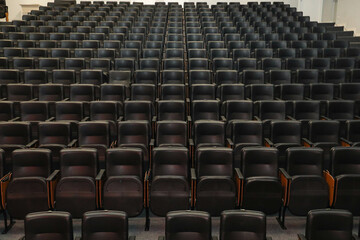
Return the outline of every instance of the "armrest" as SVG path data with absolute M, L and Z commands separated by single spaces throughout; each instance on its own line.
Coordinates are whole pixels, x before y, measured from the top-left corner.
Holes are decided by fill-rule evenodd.
M 196 181 L 197 181 L 195 169 L 193 168 L 191 168 L 191 206 L 194 207 L 195 205 L 196 199 L 195 195 L 196 197 Z
M 258 116 L 254 116 L 254 120 L 258 121 L 262 121 L 261 120 Z
M 190 138 L 189 140 L 188 138 L 189 146 L 193 146 L 192 147 L 194 146 L 194 142 L 193 139 Z
M 305 147 L 311 147 L 313 144 L 310 140 L 306 138 L 302 138 L 303 144 Z
M 274 100 L 279 100 L 277 101 L 281 100 L 283 100 L 277 97 L 275 97 Z
M 49 191 L 48 196 L 48 204 L 50 209 L 53 209 L 55 204 L 55 191 L 58 179 L 59 179 L 60 171 L 61 170 L 56 170 L 46 179 Z
M 101 169 L 96 177 L 95 181 L 96 179 L 96 181 L 100 181 L 104 178 L 105 174 L 105 169 Z
M 356 120 L 360 119 L 360 116 L 356 115 L 355 114 L 354 119 L 358 119 Z
M 237 187 L 237 205 L 239 208 L 242 201 L 242 197 L 243 187 L 244 178 L 239 168 L 235 168 L 234 170 L 235 176 L 235 180 Z
M 279 171 L 279 176 L 280 180 L 283 190 L 283 205 L 286 206 L 288 205 L 288 195 L 290 186 L 291 178 L 290 176 L 284 168 L 280 168 Z
M 123 118 L 125 117 L 121 116 L 120 116 L 117 121 L 123 121 Z
M 329 189 L 329 206 L 332 207 L 334 201 L 335 191 L 335 180 L 328 170 L 324 170 L 326 171 L 323 171 L 323 176 L 328 185 Z
M 212 240 L 218 240 L 218 237 L 214 236 L 213 235 Z
M 287 118 L 290 120 L 297 120 L 291 116 L 287 115 Z
M 28 101 L 38 101 L 38 98 L 34 98 L 30 100 Z
M 226 122 L 228 120 L 223 116 L 221 116 L 220 119 L 220 121 Z
M 188 142 L 189 141 L 190 158 L 190 160 L 192 165 L 191 165 L 193 168 L 194 164 L 194 158 L 195 150 L 194 143 L 193 139 L 189 138 Z
M 188 114 L 187 119 L 187 121 L 190 122 L 192 121 L 191 115 L 190 117 Z
M 128 240 L 136 240 L 136 237 L 134 236 L 129 236 Z
M 6 101 L 8 99 L 6 98 L 1 98 L 0 101 Z
M 26 145 L 26 148 L 30 148 L 35 147 L 38 142 L 38 140 L 34 140 L 32 141 Z
M 54 121 L 55 119 L 55 117 L 52 117 L 46 120 L 44 121 L 47 122 Z
M 101 169 L 95 179 L 96 181 L 96 191 L 97 191 L 96 195 L 96 199 L 97 207 L 100 208 L 102 207 L 102 191 L 103 181 L 105 174 L 105 169 Z
M 158 240 L 165 240 L 165 237 L 164 236 L 160 236 L 159 238 L 158 236 Z
M 155 116 L 152 117 L 152 122 L 156 122 L 157 121 L 157 117 Z
M 89 117 L 85 117 L 80 121 L 84 122 L 82 121 L 88 121 L 89 119 Z
M 75 240 L 81 240 L 81 237 L 76 237 Z
M 14 118 L 9 120 L 9 122 L 19 121 L 22 119 L 20 117 L 16 117 Z
M 73 139 L 67 146 L 67 147 L 71 148 L 76 146 L 78 140 L 77 139 Z
M 186 103 L 190 103 L 190 99 L 189 98 L 185 98 Z
M 350 141 L 342 137 L 341 136 L 340 141 L 342 146 L 349 147 L 354 143 Z
M 313 100 L 310 98 L 306 97 L 303 99 L 308 100 Z
M 150 174 L 150 170 L 146 172 L 144 178 L 144 191 L 143 189 L 144 193 L 143 193 L 144 195 L 144 207 L 147 208 L 149 207 L 149 182 Z
M 13 173 L 9 173 L 7 174 L 2 178 L 1 178 L 0 182 L 1 198 L 1 203 L 2 209 L 6 209 L 6 193 L 7 187 L 10 182 L 12 174 Z
M 298 234 L 298 240 L 307 240 L 303 234 Z
M 226 140 L 228 148 L 233 148 L 234 146 L 234 145 L 233 141 L 229 138 L 226 139 Z
M 52 181 L 56 180 L 56 179 L 60 173 L 60 170 L 54 170 L 54 172 L 45 180 L 49 182 Z
M 274 144 L 273 143 L 269 138 L 264 138 L 264 142 L 266 147 L 273 147 Z
M 331 120 L 331 119 L 327 117 L 322 115 L 320 118 L 322 120 Z

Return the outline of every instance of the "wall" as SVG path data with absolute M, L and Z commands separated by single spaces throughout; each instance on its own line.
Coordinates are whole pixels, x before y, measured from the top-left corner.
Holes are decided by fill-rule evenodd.
M 336 20 L 336 24 L 341 26 L 345 26 L 346 31 L 347 30 L 352 30 L 356 33 L 354 34 L 358 36 L 360 35 L 360 16 L 359 18 L 360 1 L 358 0 L 339 0 L 337 1 Z
M 321 20 L 322 12 L 322 4 L 323 0 L 283 0 L 286 4 L 290 4 L 293 7 L 298 7 L 300 11 L 303 11 L 305 16 L 306 15 L 310 16 L 312 20 Z M 35 4 L 46 5 L 50 0 L 7 0 L 7 4 L 9 8 L 9 13 L 10 20 L 21 19 L 21 8 L 20 4 Z M 173 2 L 177 2 L 181 3 L 186 2 L 191 2 L 195 0 L 182 0 L 178 1 L 174 0 L 134 0 L 139 1 L 145 2 L 148 4 L 152 4 L 157 1 Z M 228 2 L 235 2 L 233 1 L 239 2 L 242 4 L 246 4 L 249 0 L 228 0 Z M 224 0 L 207 0 L 208 4 L 211 5 Z M 355 1 L 353 2 L 359 1 L 360 5 L 360 0 L 340 0 L 343 1 Z M 78 3 L 81 0 L 77 0 Z M 203 0 L 197 0 L 200 1 L 205 1 Z M 113 1 L 115 0 L 110 0 Z M 265 1 L 267 0 L 262 0 Z
M 322 18 L 322 22 L 335 22 L 336 20 L 336 4 L 337 0 L 323 0 L 323 7 Z

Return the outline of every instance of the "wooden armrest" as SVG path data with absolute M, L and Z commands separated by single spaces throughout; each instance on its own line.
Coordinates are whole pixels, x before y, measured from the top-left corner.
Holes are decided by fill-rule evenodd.
M 46 120 L 44 121 L 47 122 L 54 121 L 55 119 L 55 117 L 52 117 Z
M 240 206 L 241 202 L 242 202 L 242 198 L 244 178 L 239 168 L 235 168 L 234 170 L 235 176 L 235 180 L 237 187 L 237 206 Z
M 280 168 L 279 171 L 279 176 L 280 180 L 283 190 L 283 205 L 286 206 L 288 205 L 288 201 L 289 195 L 288 195 L 290 191 L 289 190 L 291 181 L 291 177 L 290 176 L 284 168 Z
M 266 147 L 273 147 L 274 144 L 273 143 L 269 138 L 264 138 L 264 143 Z
M 221 116 L 220 119 L 220 121 L 227 122 L 227 119 L 223 116 Z
M 12 173 L 8 173 L 2 178 L 1 178 L 0 182 L 1 198 L 1 203 L 2 209 L 6 209 L 6 195 L 7 187 L 10 182 L 12 175 Z
M 52 209 L 54 208 L 55 198 L 55 191 L 56 187 L 60 174 L 60 170 L 56 170 L 46 179 L 48 187 L 48 204 L 50 209 Z
M 340 139 L 341 145 L 345 147 L 349 147 L 352 146 L 353 143 L 350 141 L 342 137 Z
M 310 140 L 306 138 L 302 138 L 303 144 L 305 147 L 311 147 L 313 144 Z
M 152 117 L 152 122 L 156 122 L 157 121 L 157 117 L 155 116 Z
M 229 138 L 226 139 L 228 149 L 229 148 L 233 148 L 234 146 L 234 145 L 233 141 Z
M 30 148 L 35 147 L 38 142 L 38 140 L 34 140 L 32 141 L 26 145 L 26 148 Z
M 99 181 L 103 180 L 103 179 L 105 175 L 105 169 L 101 169 L 96 177 L 97 178 L 94 180 Z
M 29 101 L 38 101 L 38 98 L 32 98 L 34 99 L 30 99 Z
M 302 234 L 298 234 L 298 240 L 307 240 L 305 236 Z
M 9 122 L 19 121 L 22 119 L 20 117 L 16 117 L 14 118 L 9 120 Z
M 195 206 L 196 196 L 195 198 L 196 194 L 196 181 L 197 181 L 195 169 L 193 168 L 191 168 L 191 206 L 193 207 Z
M 287 115 L 287 119 L 292 120 L 297 120 L 291 116 Z
M 331 120 L 331 119 L 327 117 L 322 115 L 320 118 L 322 120 Z
M 328 170 L 324 170 L 326 171 L 323 171 L 323 176 L 328 185 L 329 189 L 329 206 L 332 207 L 334 201 L 335 191 L 335 180 Z
M 102 207 L 102 190 L 103 180 L 105 176 L 105 169 L 101 169 L 95 179 L 96 181 L 96 188 L 97 192 L 96 196 L 97 200 L 96 198 L 97 207 L 100 208 Z
M 67 146 L 67 147 L 71 148 L 76 146 L 78 140 L 77 139 L 73 139 Z
M 189 122 L 193 121 L 192 120 L 191 116 L 187 116 L 187 121 Z
M 89 119 L 89 117 L 85 117 L 80 121 L 84 122 L 82 121 L 88 121 Z
M 121 115 L 118 119 L 118 121 L 123 121 L 124 117 L 122 116 Z
M 71 99 L 67 98 L 65 98 L 61 101 L 69 101 Z
M 258 116 L 254 116 L 254 120 L 258 121 L 262 121 L 261 120 Z

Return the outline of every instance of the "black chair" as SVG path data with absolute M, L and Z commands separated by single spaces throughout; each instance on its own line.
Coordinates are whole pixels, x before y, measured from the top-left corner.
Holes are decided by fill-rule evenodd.
M 317 210 L 313 210 L 308 213 L 307 218 L 306 225 L 305 236 L 302 234 L 298 234 L 298 238 L 301 240 L 323 239 L 334 240 L 342 239 L 351 240 L 356 239 L 356 237 L 352 236 L 353 222 L 353 215 L 349 212 L 345 210 L 327 209 L 321 209 Z

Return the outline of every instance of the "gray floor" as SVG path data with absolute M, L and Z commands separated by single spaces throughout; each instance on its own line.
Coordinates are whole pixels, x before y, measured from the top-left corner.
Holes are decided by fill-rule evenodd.
M 272 216 L 267 218 L 267 230 L 268 236 L 272 237 L 275 240 L 297 240 L 297 233 L 304 233 L 306 221 L 306 217 L 287 216 L 286 221 L 287 230 L 282 230 L 278 224 L 275 217 Z M 144 217 L 137 217 L 129 220 L 129 234 L 132 236 L 136 236 L 136 240 L 156 240 L 160 235 L 164 235 L 164 218 L 156 217 L 151 217 L 151 224 L 150 231 L 146 232 L 144 230 L 144 225 L 145 221 Z M 0 240 L 16 240 L 20 238 L 23 234 L 24 229 L 24 225 L 23 221 L 16 221 L 16 223 L 12 229 L 5 235 L 0 235 Z M 212 218 L 213 236 L 218 236 L 219 228 L 219 218 Z M 75 236 L 80 236 L 81 232 L 81 220 L 74 220 L 73 224 Z M 355 218 L 354 222 L 354 234 L 358 227 L 358 220 L 359 219 Z M 0 221 L 1 225 L 0 229 L 3 230 L 3 223 L 4 222 Z

